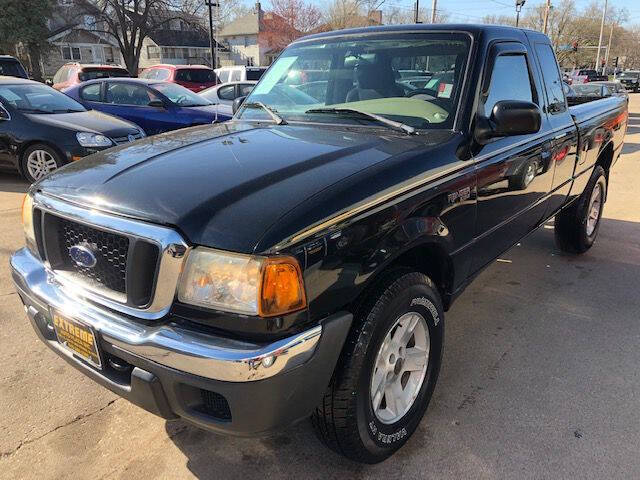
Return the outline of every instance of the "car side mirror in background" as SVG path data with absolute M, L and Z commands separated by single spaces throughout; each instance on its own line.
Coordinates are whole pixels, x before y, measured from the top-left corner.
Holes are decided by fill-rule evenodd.
M 541 112 L 538 106 L 531 102 L 510 100 L 498 101 L 493 108 L 489 119 L 481 118 L 476 127 L 476 138 L 481 144 L 492 138 L 530 134 L 537 133 L 541 127 Z
M 241 96 L 234 99 L 232 106 L 232 111 L 234 115 L 244 102 L 246 98 L 246 96 Z
M 159 99 L 156 99 L 149 101 L 148 106 L 156 108 L 165 108 L 165 105 L 163 101 Z

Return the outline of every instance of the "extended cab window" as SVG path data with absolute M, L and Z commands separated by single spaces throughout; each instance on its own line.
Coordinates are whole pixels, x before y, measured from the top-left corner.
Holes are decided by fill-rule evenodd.
M 535 48 L 540 62 L 545 84 L 545 88 L 548 100 L 549 108 L 549 113 L 558 113 L 566 111 L 566 103 L 559 71 L 555 56 L 550 45 L 544 44 L 537 44 Z
M 497 102 L 505 100 L 517 100 L 537 103 L 537 99 L 532 88 L 531 78 L 526 57 L 524 54 L 505 54 L 497 57 L 493 68 L 488 95 L 485 101 L 485 116 L 489 118 L 494 107 Z

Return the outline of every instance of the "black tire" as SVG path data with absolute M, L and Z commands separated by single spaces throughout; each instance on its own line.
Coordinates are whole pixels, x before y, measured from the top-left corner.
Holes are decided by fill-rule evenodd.
M 33 183 L 37 181 L 48 173 L 64 165 L 63 159 L 56 150 L 45 144 L 34 144 L 25 149 L 20 158 L 20 171 L 24 178 L 31 183 Z M 41 176 L 36 178 L 36 175 L 31 173 L 28 165 L 29 157 L 36 151 L 45 152 L 52 160 L 55 164 L 55 167 Z
M 370 292 L 355 313 L 354 323 L 329 386 L 321 404 L 312 415 L 312 423 L 319 437 L 328 447 L 352 460 L 364 463 L 375 463 L 385 460 L 401 447 L 415 431 L 426 410 L 435 387 L 442 360 L 444 336 L 444 315 L 440 296 L 432 281 L 425 274 L 403 270 L 396 270 L 386 275 Z M 427 367 L 422 384 L 413 403 L 406 413 L 394 423 L 382 423 L 374 413 L 370 390 L 371 380 L 377 355 L 387 334 L 399 318 L 407 312 L 418 312 L 427 323 L 430 345 Z
M 596 166 L 586 187 L 582 194 L 574 203 L 557 214 L 555 218 L 555 225 L 554 229 L 556 244 L 563 252 L 578 254 L 584 253 L 593 245 L 598 233 L 607 190 L 607 184 L 604 169 L 600 166 Z M 593 230 L 589 233 L 588 222 L 592 196 L 596 188 L 600 190 L 601 199 L 599 207 L 597 221 Z

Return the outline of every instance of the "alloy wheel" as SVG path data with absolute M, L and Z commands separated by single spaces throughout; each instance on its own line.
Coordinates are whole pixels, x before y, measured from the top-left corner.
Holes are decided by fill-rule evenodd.
M 28 155 L 26 165 L 28 173 L 34 180 L 38 180 L 58 168 L 58 164 L 55 158 L 48 152 L 44 150 L 34 150 Z
M 429 359 L 430 343 L 429 329 L 423 316 L 416 312 L 408 312 L 399 317 L 387 333 L 377 354 L 370 386 L 370 395 L 374 412 L 378 420 L 385 424 L 392 424 L 401 419 L 412 407 L 420 391 L 425 378 Z
M 600 183 L 596 183 L 595 187 L 592 193 L 588 210 L 588 214 L 586 228 L 586 233 L 590 238 L 593 234 L 598 224 L 600 217 L 601 213 L 602 201 L 602 187 Z

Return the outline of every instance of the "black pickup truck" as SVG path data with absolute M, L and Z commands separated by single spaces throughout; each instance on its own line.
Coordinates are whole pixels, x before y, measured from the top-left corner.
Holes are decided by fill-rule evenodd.
M 25 198 L 23 212 L 26 246 L 11 257 L 13 279 L 32 325 L 43 342 L 92 379 L 147 410 L 168 419 L 180 418 L 222 434 L 265 435 L 309 416 L 320 437 L 329 447 L 357 461 L 372 463 L 385 459 L 405 443 L 421 421 L 435 387 L 443 353 L 444 313 L 481 269 L 554 215 L 556 240 L 564 252 L 587 252 L 598 232 L 611 168 L 620 155 L 627 124 L 626 102 L 614 97 L 568 108 L 550 39 L 540 33 L 507 27 L 458 25 L 413 25 L 339 31 L 305 37 L 288 46 L 227 123 L 163 134 L 100 152 L 67 166 L 36 183 Z M 402 82 L 401 70 L 426 73 L 423 89 Z

